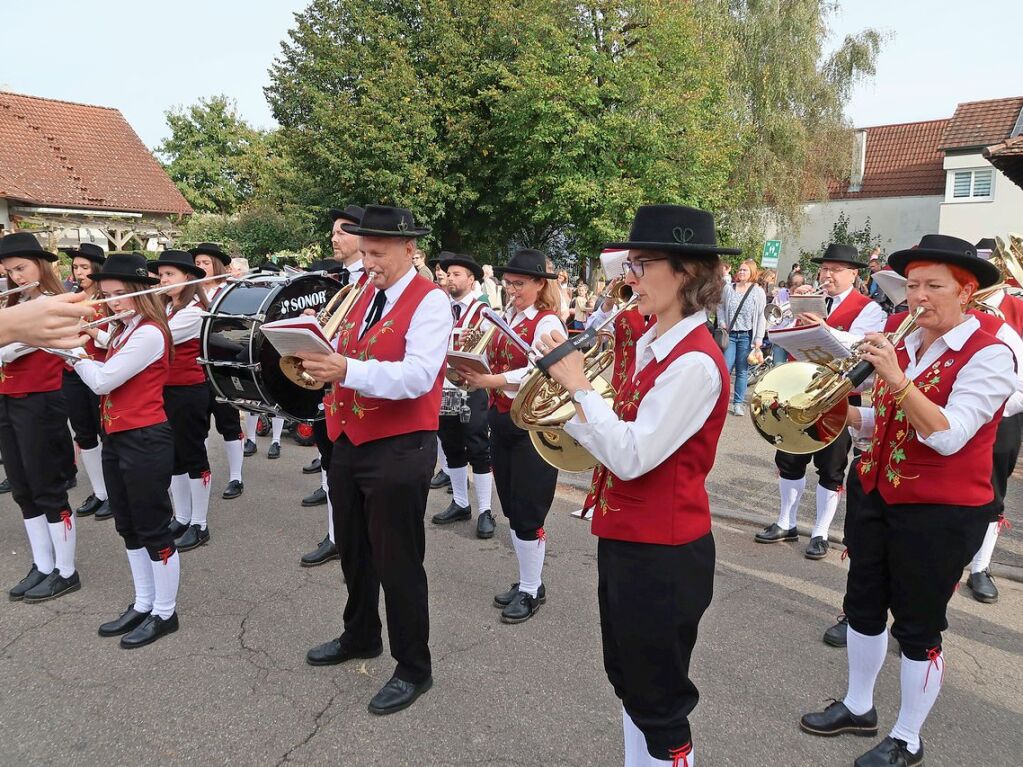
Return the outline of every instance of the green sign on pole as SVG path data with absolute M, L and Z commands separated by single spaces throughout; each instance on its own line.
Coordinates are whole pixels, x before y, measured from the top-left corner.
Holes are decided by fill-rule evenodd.
M 769 240 L 764 243 L 761 261 L 761 267 L 767 269 L 776 269 L 778 265 L 782 244 L 781 240 Z

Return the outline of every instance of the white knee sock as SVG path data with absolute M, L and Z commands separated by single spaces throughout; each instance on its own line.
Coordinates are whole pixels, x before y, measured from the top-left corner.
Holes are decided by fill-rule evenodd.
M 468 489 L 468 467 L 464 466 L 459 468 L 448 468 L 447 472 L 451 480 L 452 493 L 454 502 L 461 507 L 469 506 Z
M 207 519 L 211 489 L 210 484 L 210 477 L 208 473 L 205 477 L 195 478 L 188 477 L 188 484 L 191 508 L 191 524 L 198 524 L 204 531 L 207 526 Z
M 161 559 L 150 562 L 155 586 L 153 608 L 153 614 L 165 619 L 169 618 L 175 611 L 176 601 L 180 576 L 180 557 L 176 550 L 165 562 Z
M 849 679 L 847 694 L 843 702 L 850 712 L 856 715 L 863 715 L 873 707 L 873 692 L 876 679 L 884 662 L 887 650 L 888 640 L 887 630 L 876 636 L 863 635 L 849 627 L 847 633 L 847 650 Z
M 320 475 L 321 473 L 321 488 L 325 491 L 323 492 L 328 492 L 328 482 L 327 471 L 321 470 Z
M 513 542 L 519 565 L 519 590 L 535 597 L 542 582 L 542 570 L 544 561 L 546 544 L 545 537 L 530 541 L 523 541 L 512 531 Z
M 477 508 L 478 512 L 491 510 L 492 500 L 493 476 L 491 472 L 481 474 L 473 472 L 473 481 L 477 503 Z
M 920 749 L 920 730 L 936 700 L 940 691 L 945 665 L 943 653 L 938 653 L 932 661 L 914 661 L 902 656 L 900 676 L 901 686 L 901 705 L 897 721 L 890 736 L 905 741 L 910 752 L 916 754 Z
M 806 483 L 805 477 L 797 480 L 790 480 L 779 477 L 780 503 L 780 509 L 777 523 L 780 528 L 786 530 L 796 527 L 799 502 Z
M 663 765 L 672 766 L 676 763 L 674 759 L 664 760 L 656 759 L 649 754 L 645 736 L 634 723 L 623 707 L 623 729 L 625 749 L 625 767 L 659 767 Z M 695 767 L 694 753 L 691 749 L 678 762 L 679 767 Z
M 976 573 L 981 572 L 989 568 L 993 554 L 997 541 L 999 529 L 999 522 L 990 522 L 986 532 L 985 537 L 980 547 L 971 563 L 970 569 L 971 573 Z
M 841 495 L 839 491 L 830 490 L 818 485 L 816 491 L 816 521 L 810 537 L 822 537 L 827 539 L 829 532 L 830 525 L 836 513 Z
M 94 495 L 100 500 L 107 500 L 108 496 L 102 469 L 102 446 L 80 451 L 81 462 L 84 466 L 90 482 Z
M 228 461 L 229 473 L 229 480 L 242 482 L 243 449 L 243 443 L 239 440 L 233 440 L 224 442 Z
M 61 576 L 67 578 L 75 572 L 75 556 L 77 527 L 74 514 L 70 514 L 60 522 L 47 524 L 48 531 L 55 555 L 55 566 L 59 571 Z
M 136 549 L 125 549 L 131 570 L 134 588 L 134 600 L 133 609 L 140 613 L 148 613 L 152 611 L 155 589 L 155 584 L 153 574 L 153 564 L 145 547 Z
M 256 431 L 259 416 L 254 413 L 246 413 L 244 419 L 245 436 L 249 440 L 254 442 L 257 436 Z
M 331 543 L 336 543 L 335 538 L 335 534 L 333 517 L 332 505 L 328 494 L 327 507 L 328 533 L 328 537 Z
M 276 443 L 280 443 L 285 422 L 283 417 L 273 417 L 271 420 L 272 438 L 272 442 Z
M 34 564 L 40 573 L 47 575 L 51 573 L 55 566 L 55 554 L 45 515 L 40 515 L 23 521 L 28 536 Z
M 170 492 L 175 518 L 181 524 L 188 525 L 191 521 L 193 512 L 189 484 L 189 478 L 187 474 L 179 474 L 171 476 L 170 488 Z
M 442 447 L 439 437 L 437 439 L 437 445 L 438 459 L 441 471 L 448 472 L 447 460 Z

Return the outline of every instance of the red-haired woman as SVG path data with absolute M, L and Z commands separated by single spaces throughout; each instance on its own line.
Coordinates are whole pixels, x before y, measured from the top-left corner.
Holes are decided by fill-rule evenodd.
M 917 247 L 892 254 L 888 263 L 905 278 L 909 310 L 923 309 L 916 329 L 896 349 L 883 334 L 868 333 L 860 354 L 876 368 L 873 407 L 850 409 L 850 426 L 858 436 L 872 439 L 871 447 L 860 456 L 858 469 L 863 491 L 846 521 L 845 536 L 851 559 L 843 610 L 848 618 L 848 688 L 844 700 L 802 718 L 800 728 L 811 734 L 829 736 L 847 732 L 870 736 L 878 731 L 878 716 L 873 704 L 874 683 L 886 657 L 888 612 L 894 619 L 891 632 L 901 646 L 901 709 L 890 735 L 855 761 L 856 767 L 910 767 L 924 763 L 921 728 L 939 693 L 945 668 L 940 633 L 947 628 L 946 608 L 960 577 L 984 538 L 993 491 L 991 483 L 993 446 L 1003 406 L 1018 384 L 1011 351 L 965 310 L 975 291 L 999 281 L 997 267 L 977 257 L 972 244 L 950 236 L 925 235 Z
M 120 643 L 126 650 L 146 645 L 178 629 L 176 602 L 181 565 L 170 527 L 172 512 L 168 490 L 174 459 L 173 435 L 164 410 L 164 393 L 173 345 L 163 302 L 152 294 L 118 299 L 158 283 L 149 273 L 145 258 L 136 254 L 112 254 L 100 270 L 89 275 L 113 301 L 108 302 L 112 313 L 134 310 L 135 314 L 111 332 L 106 361 L 80 360 L 73 369 L 100 398 L 101 423 L 104 431 L 103 469 L 117 531 L 124 540 L 134 585 L 134 601 L 119 617 L 98 627 L 101 636 L 122 636 Z
M 46 601 L 80 589 L 80 580 L 75 564 L 77 524 L 69 506 L 63 456 L 72 451 L 67 423 L 68 415 L 62 391 L 63 360 L 58 356 L 17 343 L 0 348 L 0 446 L 13 498 L 21 510 L 32 553 L 33 564 L 27 575 L 8 592 L 11 600 L 31 602 Z M 63 287 L 52 266 L 58 257 L 44 250 L 31 233 L 13 233 L 0 239 L 0 255 L 11 287 L 39 284 L 9 297 L 7 306 L 46 295 L 63 293 Z

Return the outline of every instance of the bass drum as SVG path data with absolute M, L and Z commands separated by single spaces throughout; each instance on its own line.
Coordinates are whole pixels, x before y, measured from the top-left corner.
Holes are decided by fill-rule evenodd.
M 279 415 L 291 420 L 311 422 L 324 418 L 321 406 L 323 390 L 307 390 L 291 382 L 282 372 L 279 365 L 280 355 L 259 330 L 263 323 L 300 316 L 307 308 L 319 312 L 340 288 L 339 282 L 321 275 L 305 274 L 291 278 L 272 277 L 249 279 L 230 284 L 218 293 L 203 323 L 201 333 L 202 355 L 199 361 L 205 369 L 217 398 L 245 410 Z

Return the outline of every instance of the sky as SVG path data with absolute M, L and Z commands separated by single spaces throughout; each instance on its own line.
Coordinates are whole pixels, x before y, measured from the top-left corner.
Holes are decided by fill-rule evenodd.
M 236 100 L 240 115 L 257 128 L 275 126 L 262 90 L 269 82 L 267 71 L 293 23 L 293 14 L 307 6 L 306 0 L 176 0 L 172 3 L 152 0 L 0 0 L 2 43 L 0 47 L 0 90 L 119 108 L 147 146 L 155 148 L 167 134 L 165 111 L 222 93 Z M 1007 0 L 843 0 L 831 20 L 833 46 L 847 34 L 872 26 L 889 35 L 878 61 L 877 76 L 855 89 L 846 113 L 857 127 L 949 117 L 958 102 L 1023 95 L 1023 1 Z

